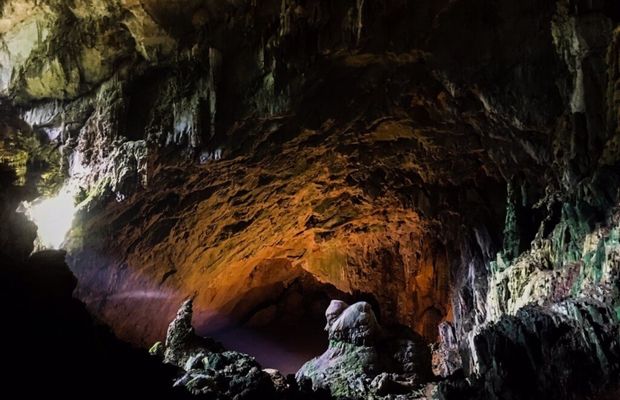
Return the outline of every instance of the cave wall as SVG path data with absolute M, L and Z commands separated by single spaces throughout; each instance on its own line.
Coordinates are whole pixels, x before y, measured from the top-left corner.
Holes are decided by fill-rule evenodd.
M 613 1 L 490 1 L 480 0 L 252 1 L 46 1 L 9 1 L 2 2 L 0 68 L 2 102 L 7 108 L 2 151 L 14 162 L 16 150 L 8 144 L 34 136 L 55 155 L 33 150 L 57 170 L 37 183 L 44 192 L 65 182 L 79 189 L 83 206 L 68 243 L 70 264 L 79 279 L 77 295 L 124 338 L 144 343 L 159 339 L 182 298 L 195 295 L 196 317 L 206 333 L 227 325 L 275 319 L 273 310 L 303 309 L 302 315 L 320 313 L 323 300 L 299 301 L 319 291 L 371 299 L 383 321 L 406 324 L 434 341 L 440 321 L 451 322 L 442 332 L 453 332 L 457 343 L 444 339 L 442 352 L 459 355 L 467 373 L 491 372 L 475 343 L 504 318 L 523 318 L 550 312 L 548 306 L 565 301 L 599 301 L 604 309 L 617 309 L 618 265 L 615 254 L 617 228 L 620 92 L 618 5 Z M 543 306 L 523 315 L 524 305 Z

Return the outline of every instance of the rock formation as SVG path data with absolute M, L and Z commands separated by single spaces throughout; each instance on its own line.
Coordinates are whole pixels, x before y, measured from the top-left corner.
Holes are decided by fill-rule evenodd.
M 190 299 L 183 304 L 177 313 L 176 317 L 171 323 L 167 332 L 163 355 L 164 355 L 164 362 L 176 365 L 180 367 L 184 367 L 192 356 L 199 351 L 207 351 L 211 352 L 218 351 L 220 352 L 224 350 L 218 343 L 210 341 L 195 334 L 192 324 L 192 317 L 193 313 L 192 306 L 192 300 Z
M 534 306 L 523 307 L 515 316 L 504 316 L 498 322 L 485 327 L 473 337 L 469 362 L 476 367 L 477 381 L 472 386 L 480 392 L 479 398 L 503 398 L 507 393 L 516 398 L 548 398 L 579 399 L 594 395 L 602 397 L 613 395 L 610 389 L 618 377 L 618 360 L 620 340 L 620 328 L 615 313 L 603 305 L 583 302 L 565 301 L 546 307 Z M 523 382 L 531 383 L 524 386 Z
M 453 325 L 448 322 L 444 322 L 439 325 L 439 337 L 438 342 L 434 344 L 432 355 L 432 367 L 434 375 L 446 378 L 462 370 L 462 361 L 459 349 L 459 342 L 456 337 Z
M 329 337 L 329 348 L 320 356 L 306 363 L 297 373 L 296 378 L 302 385 L 307 379 L 311 382 L 313 389 L 324 389 L 336 398 L 378 398 L 384 396 L 414 392 L 417 398 L 430 376 L 430 353 L 422 338 L 403 327 L 392 327 L 383 330 L 378 323 L 371 306 L 365 302 L 359 302 L 349 306 L 342 301 L 334 300 L 326 310 L 327 324 L 325 328 Z
M 279 371 L 271 369 L 263 369 L 259 363 L 251 356 L 235 351 L 229 351 L 224 349 L 221 344 L 195 334 L 192 325 L 193 312 L 191 299 L 184 302 L 178 311 L 175 319 L 170 323 L 166 337 L 165 344 L 158 342 L 151 349 L 151 354 L 162 357 L 163 362 L 177 366 L 184 370 L 185 374 L 174 383 L 174 387 L 182 387 L 192 394 L 199 395 L 214 399 L 303 399 L 307 397 L 297 387 L 294 381 L 290 382 Z M 311 398 L 321 398 L 318 393 Z
M 6 190 L 0 191 L 0 257 L 22 264 L 32 249 L 33 226 L 13 212 L 22 200 L 53 196 L 61 187 L 74 194 L 80 209 L 66 244 L 67 262 L 77 280 L 76 296 L 121 338 L 143 347 L 162 338 L 180 303 L 192 297 L 196 333 L 217 335 L 234 328 L 295 338 L 302 344 L 314 337 L 328 305 L 329 360 L 358 355 L 362 365 L 373 365 L 377 347 L 402 334 L 391 327 L 404 326 L 433 344 L 433 367 L 440 380 L 426 387 L 444 398 L 572 398 L 617 395 L 620 299 L 620 3 L 616 0 L 263 0 L 46 0 L 5 0 L 0 3 L 0 162 L 15 171 Z M 403 386 L 397 371 L 382 367 L 372 374 L 354 369 L 337 378 L 337 393 L 358 396 Z M 179 319 L 180 344 L 194 335 L 186 311 Z M 359 390 L 343 380 L 363 373 L 377 380 Z M 256 364 L 232 354 L 223 362 L 249 372 Z

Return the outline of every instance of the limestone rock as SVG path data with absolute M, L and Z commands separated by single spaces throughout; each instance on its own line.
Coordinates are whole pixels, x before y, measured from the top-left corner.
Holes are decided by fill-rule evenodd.
M 164 347 L 164 362 L 169 363 L 187 369 L 189 360 L 198 352 L 204 351 L 209 352 L 222 351 L 223 347 L 218 343 L 206 338 L 200 337 L 195 334 L 192 324 L 192 317 L 193 313 L 192 306 L 193 300 L 188 298 L 179 309 L 175 318 L 170 324 L 166 336 Z
M 337 300 L 332 302 L 326 311 L 327 329 L 329 340 L 351 343 L 355 345 L 372 345 L 380 334 L 378 323 L 370 305 L 365 302 L 359 302 L 349 306 L 342 302 Z
M 455 334 L 454 326 L 448 322 L 444 322 L 439 325 L 439 340 L 432 352 L 433 369 L 433 373 L 438 376 L 445 377 L 452 375 L 462 368 L 462 362 L 459 350 L 459 344 Z
M 276 391 L 281 393 L 285 393 L 286 391 L 291 389 L 291 385 L 287 381 L 286 377 L 278 370 L 269 368 L 266 368 L 262 371 L 268 374 L 273 384 Z
M 617 360 L 620 349 L 620 325 L 614 312 L 605 306 L 586 302 L 565 301 L 549 306 L 529 306 L 522 309 L 514 316 L 505 316 L 497 322 L 484 328 L 474 336 L 467 352 L 476 366 L 476 379 L 472 381 L 470 389 L 460 391 L 469 394 L 470 398 L 501 399 L 510 396 L 517 398 L 581 399 L 589 393 L 599 396 L 606 396 L 614 387 L 618 374 Z M 442 388 L 454 398 L 459 396 L 454 383 L 444 382 Z M 526 386 L 523 382 L 531 382 Z
M 564 328 L 577 337 L 608 337 L 604 329 L 615 329 L 619 293 L 620 117 L 619 2 L 612 0 L 344 0 L 336 2 L 324 0 L 175 0 L 4 0 L 0 4 L 0 157 L 16 169 L 29 194 L 51 195 L 64 182 L 78 188 L 84 201 L 68 244 L 68 261 L 78 279 L 77 296 L 120 337 L 145 346 L 163 335 L 180 302 L 195 293 L 196 326 L 216 330 L 239 325 L 268 328 L 288 318 L 294 324 L 323 312 L 328 297 L 363 298 L 372 303 L 384 326 L 380 330 L 367 306 L 332 305 L 327 322 L 332 345 L 316 368 L 342 363 L 351 365 L 352 375 L 332 370 L 338 391 L 358 396 L 409 389 L 422 352 L 413 336 L 391 327 L 401 323 L 431 342 L 439 338 L 434 361 L 438 374 L 450 377 L 432 390 L 461 397 L 510 394 L 517 386 L 493 366 L 496 360 L 514 368 L 501 346 L 582 355 L 593 370 L 614 374 L 616 352 L 595 351 L 605 339 L 577 341 L 562 335 Z M 211 391 L 212 379 L 200 366 L 205 355 L 182 348 L 193 341 L 186 315 L 178 321 L 180 344 L 171 360 L 183 368 L 203 371 L 195 390 Z M 21 194 L 3 192 L 1 246 L 23 243 L 33 231 L 11 211 Z M 547 394 L 566 381 L 543 368 Z M 518 359 L 519 371 L 529 379 L 540 364 Z M 608 358 L 607 368 L 592 360 L 586 348 Z M 559 372 L 572 362 L 560 355 L 554 361 Z M 19 245 L 13 254 L 22 259 L 31 246 Z M 549 338 L 559 335 L 568 343 L 557 348 Z M 223 364 L 235 365 L 241 358 L 231 354 Z M 479 372 L 490 378 L 488 383 L 474 380 Z M 526 344 L 512 332 L 530 335 Z M 594 303 L 602 312 L 583 311 Z
M 296 378 L 300 384 L 307 380 L 311 381 L 313 388 L 327 390 L 336 398 L 371 398 L 401 393 L 413 394 L 416 390 L 420 390 L 427 381 L 430 370 L 428 350 L 422 341 L 409 332 L 392 329 L 392 336 L 383 332 L 377 321 L 371 306 L 365 302 L 358 302 L 348 307 L 343 301 L 334 300 L 326 310 L 327 327 L 330 341 L 327 351 L 303 365 L 297 373 Z
M 288 395 L 289 391 L 294 393 L 297 388 L 291 388 L 281 374 L 274 370 L 263 370 L 260 364 L 251 356 L 235 351 L 227 351 L 218 343 L 210 339 L 197 336 L 192 325 L 192 298 L 182 304 L 177 313 L 176 318 L 170 323 L 164 346 L 160 343 L 153 346 L 153 354 L 163 356 L 163 361 L 180 367 L 185 371 L 184 375 L 175 381 L 174 386 L 184 388 L 191 393 L 197 395 L 205 395 L 215 399 L 242 399 L 275 398 Z
M 183 386 L 193 394 L 207 395 L 219 399 L 229 399 L 260 398 L 260 396 L 271 397 L 275 396 L 276 391 L 274 387 L 274 383 L 268 374 L 263 371 L 258 363 L 252 358 L 244 354 L 232 351 L 226 351 L 219 353 L 199 353 L 189 358 L 186 367 L 186 374 L 175 382 L 174 386 Z

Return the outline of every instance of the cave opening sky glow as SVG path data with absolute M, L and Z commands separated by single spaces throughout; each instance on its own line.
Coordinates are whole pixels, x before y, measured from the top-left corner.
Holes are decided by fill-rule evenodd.
M 76 207 L 73 194 L 67 187 L 63 187 L 56 196 L 48 198 L 38 199 L 30 203 L 23 203 L 24 214 L 37 226 L 38 243 L 40 248 L 47 249 L 59 249 L 65 240 L 66 236 L 71 228 L 77 207 Z

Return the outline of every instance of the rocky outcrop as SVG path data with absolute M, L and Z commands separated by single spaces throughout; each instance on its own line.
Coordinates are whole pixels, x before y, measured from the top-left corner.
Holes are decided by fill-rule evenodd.
M 613 396 L 617 358 L 615 348 L 617 339 L 616 286 L 615 238 L 618 177 L 613 166 L 619 162 L 612 143 L 616 126 L 605 113 L 616 114 L 617 106 L 611 101 L 609 85 L 614 85 L 613 71 L 615 48 L 612 31 L 618 14 L 613 5 L 605 3 L 560 2 L 556 6 L 552 27 L 554 48 L 569 70 L 569 81 L 561 92 L 566 110 L 553 144 L 554 164 L 545 179 L 545 194 L 537 193 L 531 178 L 515 175 L 508 183 L 505 224 L 501 250 L 484 230 L 466 239 L 461 255 L 465 256 L 456 278 L 454 335 L 448 334 L 435 350 L 436 372 L 445 376 L 455 372 L 461 359 L 464 373 L 471 378 L 481 378 L 476 383 L 448 391 L 448 395 L 487 398 L 582 398 L 592 391 L 598 396 Z M 523 386 L 522 382 L 536 380 L 542 376 L 544 380 L 533 386 Z M 579 389 L 567 381 L 577 376 L 582 385 Z
M 434 363 L 437 374 L 450 377 L 444 395 L 514 397 L 527 396 L 502 366 L 529 379 L 536 369 L 548 380 L 533 396 L 570 395 L 552 387 L 571 387 L 562 379 L 582 373 L 568 356 L 582 357 L 592 371 L 607 371 L 602 381 L 586 379 L 591 390 L 612 382 L 617 354 L 612 339 L 618 313 L 617 210 L 619 203 L 619 7 L 617 1 L 350 0 L 184 1 L 49 1 L 1 1 L 0 92 L 3 106 L 0 156 L 16 167 L 23 183 L 47 195 L 66 180 L 83 202 L 68 244 L 70 266 L 78 278 L 77 295 L 121 337 L 142 344 L 161 338 L 179 303 L 192 295 L 196 327 L 200 333 L 232 326 L 275 326 L 285 317 L 295 323 L 319 316 L 330 298 L 346 296 L 372 304 L 384 325 L 404 324 L 429 340 L 438 339 Z M 353 354 L 363 365 L 374 362 L 373 348 L 387 332 L 379 333 L 365 306 L 345 313 L 336 303 L 328 359 L 342 360 Z M 403 386 L 389 375 L 376 375 L 376 387 Z M 353 389 L 341 381 L 337 389 L 355 395 L 376 389 Z M 503 347 L 533 356 L 508 360 Z M 254 364 L 242 358 L 239 371 L 251 370 Z M 223 363 L 235 366 L 240 357 L 231 354 Z M 561 337 L 566 342 L 557 347 L 550 338 Z M 191 337 L 191 323 L 179 320 Z M 552 361 L 541 367 L 540 354 Z
M 592 230 L 584 223 L 583 210 L 565 205 L 559 222 L 548 236 L 540 237 L 532 243 L 532 248 L 511 262 L 504 260 L 500 255 L 491 265 L 485 301 L 485 317 L 455 345 L 453 340 L 444 340 L 437 350 L 438 372 L 445 376 L 453 371 L 454 365 L 446 365 L 456 350 L 462 358 L 465 374 L 480 378 L 472 390 L 481 398 L 502 398 L 508 393 L 518 398 L 581 398 L 595 392 L 599 396 L 611 395 L 617 381 L 618 363 L 618 282 L 618 219 L 613 213 L 605 225 Z M 534 380 L 539 383 L 525 387 L 521 382 Z
M 456 336 L 454 328 L 452 324 L 448 322 L 444 322 L 439 325 L 439 337 L 438 342 L 433 344 L 432 353 L 432 368 L 435 375 L 445 378 L 449 377 L 462 370 L 463 365 L 459 349 L 459 342 Z
M 192 317 L 193 313 L 192 306 L 192 300 L 187 300 L 180 308 L 175 319 L 170 324 L 167 332 L 163 355 L 164 357 L 164 362 L 182 367 L 186 365 L 191 356 L 200 351 L 219 352 L 223 351 L 223 347 L 217 343 L 201 337 L 195 334 L 192 324 Z
M 479 376 L 484 383 L 484 398 L 503 398 L 507 392 L 518 398 L 582 398 L 591 394 L 602 395 L 609 394 L 617 381 L 620 331 L 617 317 L 613 311 L 603 305 L 580 302 L 564 301 L 548 307 L 531 306 L 522 308 L 514 317 L 505 316 L 497 323 L 486 328 L 474 338 L 471 357 L 475 358 Z M 525 380 L 534 385 L 522 385 Z
M 215 399 L 303 399 L 307 397 L 303 392 L 299 391 L 294 381 L 286 378 L 277 370 L 265 369 L 251 356 L 238 352 L 225 350 L 222 345 L 208 338 L 201 337 L 196 335 L 191 324 L 193 312 L 191 300 L 187 300 L 180 308 L 175 319 L 170 323 L 167 334 L 165 344 L 158 342 L 151 348 L 151 354 L 162 357 L 163 362 L 178 366 L 184 370 L 185 374 L 174 382 L 174 386 L 183 388 L 194 395 L 201 395 Z M 322 397 L 318 394 L 312 397 Z
M 481 328 L 471 340 L 469 349 L 463 353 L 465 365 L 474 365 L 478 369 L 470 375 L 470 380 L 461 380 L 455 377 L 440 383 L 437 393 L 446 398 L 500 399 L 508 397 L 520 399 L 559 399 L 612 398 L 617 393 L 619 328 L 617 316 L 614 311 L 602 304 L 568 300 L 551 305 L 522 307 L 514 316 L 505 315 L 499 321 Z
M 378 398 L 392 394 L 408 393 L 412 396 L 419 396 L 430 376 L 430 353 L 422 338 L 402 327 L 381 328 L 370 305 L 365 302 L 359 302 L 350 306 L 341 301 L 333 300 L 326 311 L 327 324 L 325 328 L 329 337 L 329 348 L 320 356 L 308 362 L 297 372 L 296 377 L 300 385 L 309 379 L 314 390 L 321 389 L 329 391 L 334 398 Z

